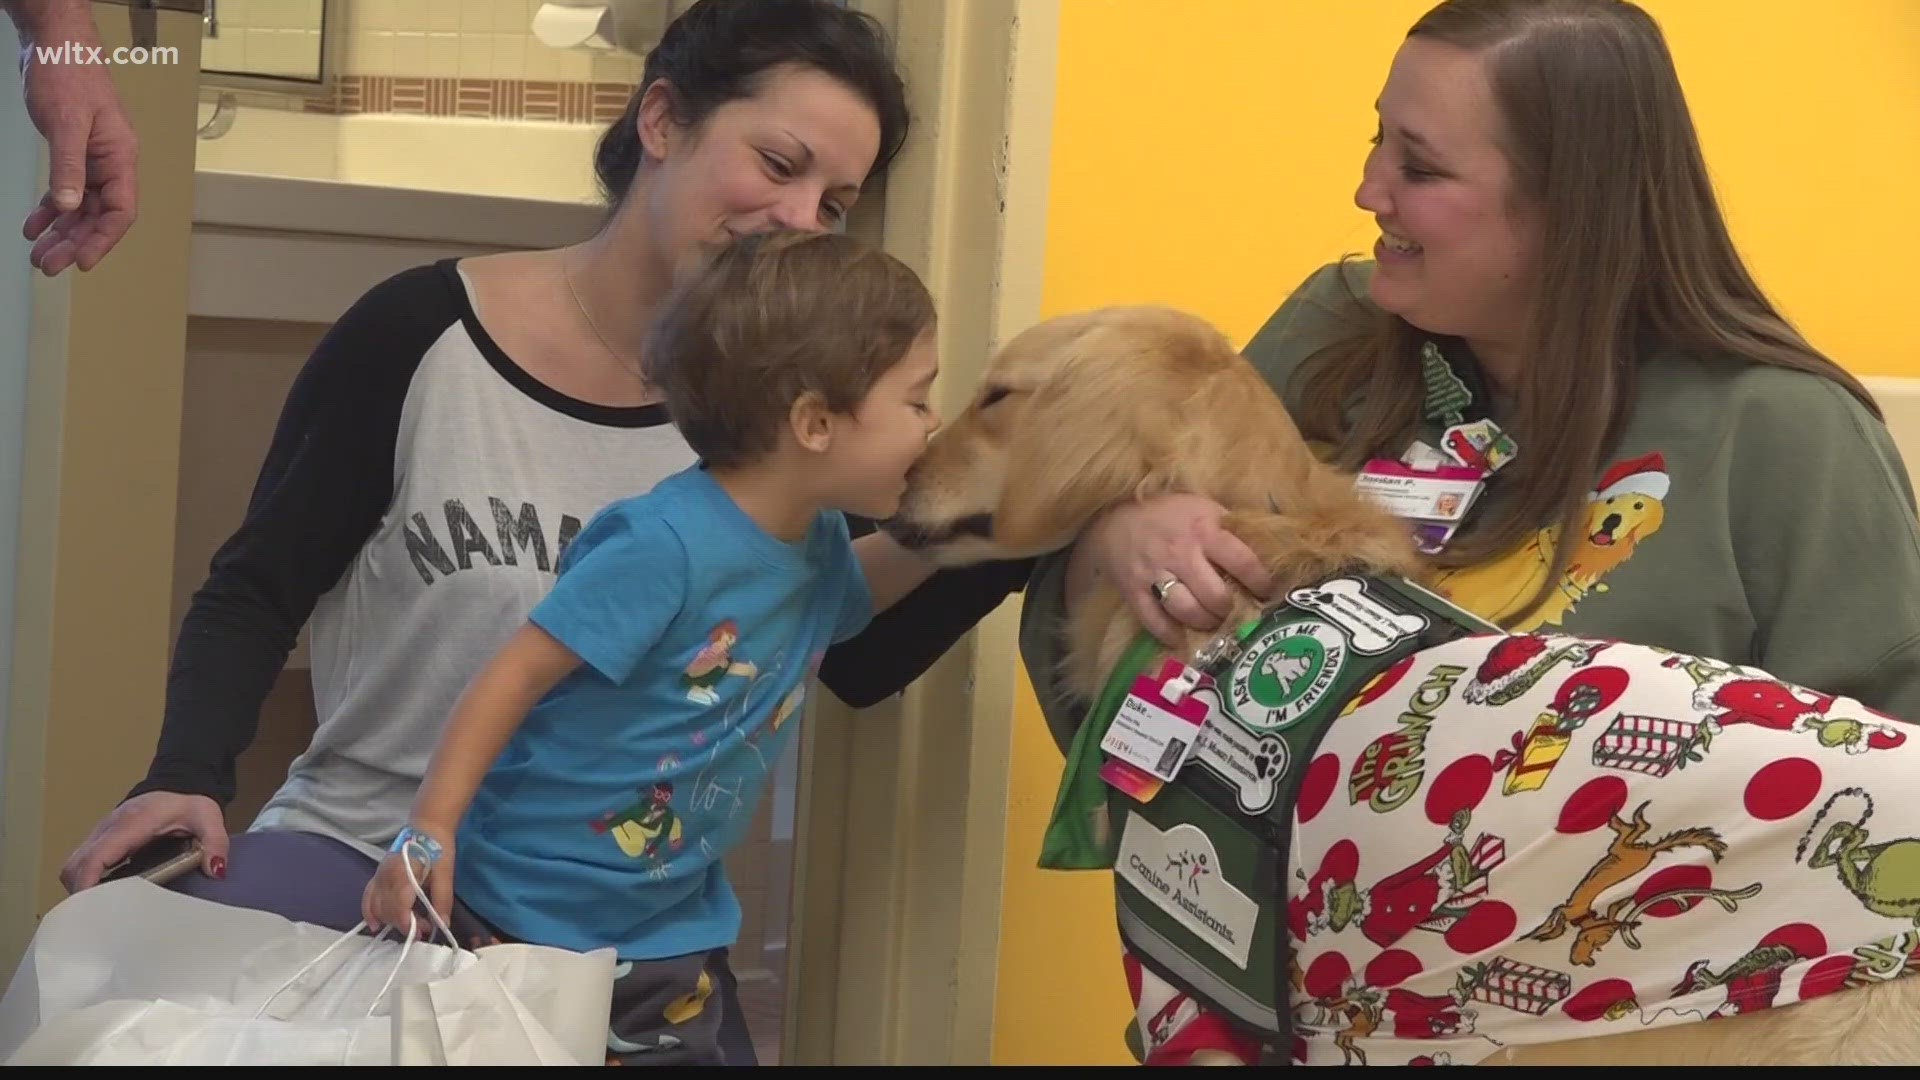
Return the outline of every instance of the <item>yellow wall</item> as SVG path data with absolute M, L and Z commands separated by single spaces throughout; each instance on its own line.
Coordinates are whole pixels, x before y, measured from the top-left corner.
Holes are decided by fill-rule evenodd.
M 1195 310 L 1243 342 L 1290 289 L 1322 262 L 1369 248 L 1375 233 L 1351 199 L 1373 123 L 1372 106 L 1400 37 L 1430 0 L 1381 0 L 1336 4 L 1304 0 L 1210 0 L 1179 6 L 1144 0 L 1062 0 L 1043 315 L 1133 299 L 1166 302 Z M 1912 0 L 1845 0 L 1808 21 L 1803 0 L 1643 0 L 1668 33 L 1732 227 L 1757 276 L 1815 343 L 1863 375 L 1920 375 L 1920 324 L 1910 315 L 1920 228 L 1912 194 L 1920 164 L 1920 4 Z M 993 1061 L 999 1064 L 1128 1063 L 1120 1035 L 1129 1015 L 1106 875 L 1036 871 L 1039 835 L 1051 806 L 1060 763 L 1022 672 L 1016 722 Z

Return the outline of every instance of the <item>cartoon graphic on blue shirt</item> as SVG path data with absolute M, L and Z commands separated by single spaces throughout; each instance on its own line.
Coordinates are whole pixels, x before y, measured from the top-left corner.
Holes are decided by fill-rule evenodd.
M 663 858 L 663 847 L 669 852 L 679 851 L 683 841 L 682 826 L 671 805 L 673 786 L 665 781 L 653 784 L 651 792 L 642 791 L 642 801 L 617 811 L 611 811 L 591 823 L 592 830 L 597 833 L 610 833 L 622 852 L 631 858 L 646 858 L 657 861 Z
M 762 530 L 701 467 L 695 466 L 660 483 L 648 494 L 610 505 L 583 528 L 562 557 L 559 578 L 529 619 L 581 658 L 582 664 L 535 705 L 483 780 L 457 838 L 458 895 L 475 912 L 515 938 L 583 952 L 612 945 L 624 961 L 676 956 L 733 943 L 741 915 L 722 860 L 749 826 L 804 706 L 807 685 L 827 648 L 860 632 L 871 618 L 872 599 L 840 513 L 821 513 L 805 536 L 789 543 Z
M 738 627 L 734 620 L 726 619 L 714 628 L 709 635 L 708 643 L 687 667 L 682 680 L 688 688 L 688 699 L 700 704 L 711 705 L 720 700 L 714 688 L 728 674 L 751 677 L 758 673 L 752 662 L 733 662 L 730 653 L 740 637 Z

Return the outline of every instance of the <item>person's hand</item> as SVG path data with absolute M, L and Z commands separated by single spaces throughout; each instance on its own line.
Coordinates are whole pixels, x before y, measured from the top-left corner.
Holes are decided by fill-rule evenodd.
M 1172 494 L 1115 507 L 1094 520 L 1081 535 L 1070 558 L 1069 580 L 1091 572 L 1117 588 L 1141 623 L 1166 646 L 1180 645 L 1181 625 L 1202 631 L 1216 630 L 1230 611 L 1236 586 L 1266 600 L 1273 584 L 1270 575 L 1253 549 L 1220 527 L 1225 508 L 1202 496 Z M 1154 595 L 1155 583 L 1172 581 L 1163 601 Z
M 419 882 L 443 924 L 450 920 L 453 891 L 454 852 L 451 837 L 440 830 L 417 829 L 441 843 L 441 854 L 429 864 L 418 849 L 410 846 L 406 853 L 392 852 L 386 855 L 363 894 L 363 918 L 371 931 L 377 932 L 386 927 L 408 930 L 424 940 L 434 937 L 434 928 L 419 912 L 414 882 Z M 413 877 L 409 878 L 409 858 Z
M 70 894 L 97 886 L 103 873 L 152 841 L 168 834 L 189 833 L 198 840 L 203 850 L 202 870 L 216 880 L 225 876 L 229 842 L 222 812 L 215 800 L 203 795 L 152 790 L 128 800 L 116 808 L 65 861 L 59 879 Z
M 126 234 L 135 220 L 137 203 L 137 139 L 104 63 L 38 63 L 33 47 L 24 49 L 24 96 L 29 118 L 49 144 L 49 189 L 23 222 L 22 235 L 33 242 L 30 263 L 47 276 L 56 276 L 72 265 L 89 272 Z M 67 5 L 53 6 L 44 25 L 23 28 L 23 45 L 56 49 L 64 41 L 83 48 L 101 45 L 85 5 L 77 5 L 74 15 L 62 15 Z

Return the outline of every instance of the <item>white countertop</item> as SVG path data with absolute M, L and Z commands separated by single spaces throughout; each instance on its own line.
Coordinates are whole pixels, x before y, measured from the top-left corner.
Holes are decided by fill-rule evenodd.
M 546 248 L 588 237 L 600 224 L 605 210 L 597 204 L 577 204 L 493 195 L 479 195 L 372 185 L 363 183 L 203 170 L 195 174 L 194 226 L 447 243 L 487 248 Z
M 604 211 L 599 205 L 567 203 L 496 194 L 467 194 L 342 181 L 205 170 L 196 173 L 188 313 L 201 317 L 329 323 L 376 282 L 410 267 L 435 261 L 507 250 L 552 248 L 588 237 L 601 225 Z

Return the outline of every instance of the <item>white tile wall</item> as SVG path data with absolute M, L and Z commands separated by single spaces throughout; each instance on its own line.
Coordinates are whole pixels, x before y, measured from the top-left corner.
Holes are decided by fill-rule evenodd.
M 330 0 L 342 46 L 337 72 L 347 75 L 425 76 L 546 81 L 631 83 L 638 80 L 643 62 L 639 56 L 552 49 L 533 37 L 530 27 L 540 0 Z
M 626 53 L 602 53 L 552 49 L 531 35 L 531 19 L 541 0 L 328 0 L 328 26 L 336 74 L 627 83 L 638 81 L 643 59 Z M 203 40 L 204 69 L 306 76 L 318 68 L 321 0 L 218 0 L 219 37 Z
M 321 43 L 321 0 L 217 0 L 218 36 L 203 40 L 202 69 L 313 79 L 319 75 Z M 408 0 L 385 0 L 389 3 L 404 3 Z

